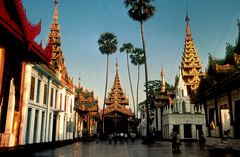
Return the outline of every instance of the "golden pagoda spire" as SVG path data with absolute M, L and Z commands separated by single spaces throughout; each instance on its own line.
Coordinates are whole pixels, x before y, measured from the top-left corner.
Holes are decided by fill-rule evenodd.
M 240 42 L 240 20 L 238 19 L 237 18 L 238 23 L 237 21 L 237 25 L 239 29 L 238 42 L 239 44 Z
M 116 75 L 118 75 L 118 58 L 116 58 L 116 66 L 115 64 L 116 68 Z
M 163 64 L 162 66 L 161 74 L 162 82 L 161 89 L 161 93 L 164 93 L 166 89 L 165 78 L 165 72 Z
M 120 81 L 118 73 L 118 59 L 116 59 L 116 65 L 115 63 L 116 69 L 116 73 L 114 81 L 114 83 L 111 90 L 108 95 L 106 103 L 106 105 L 111 105 L 113 102 L 116 106 L 116 104 L 124 105 L 128 105 L 128 99 L 126 97 L 125 93 L 124 93 L 120 83 Z
M 80 77 L 78 79 L 78 88 L 80 89 L 81 88 Z
M 48 43 L 52 42 L 52 49 L 53 53 L 52 54 L 51 67 L 55 70 L 62 71 L 63 67 L 64 60 L 63 58 L 61 45 L 61 41 L 60 26 L 58 23 L 58 0 L 55 0 L 54 3 L 53 24 L 52 22 L 50 29 L 50 33 L 48 35 Z
M 58 23 L 58 0 L 55 0 L 54 5 L 55 3 L 54 8 L 54 13 L 53 20 L 54 18 L 54 23 Z
M 197 51 L 195 47 L 195 44 L 193 40 L 190 25 L 190 19 L 187 13 L 185 20 L 186 22 L 186 32 L 184 49 L 181 66 L 181 73 L 184 81 L 188 87 L 189 92 L 191 91 L 195 91 L 198 87 L 200 82 L 200 78 L 204 75 L 203 74 L 201 71 L 202 66 L 200 62 L 200 59 L 198 55 Z

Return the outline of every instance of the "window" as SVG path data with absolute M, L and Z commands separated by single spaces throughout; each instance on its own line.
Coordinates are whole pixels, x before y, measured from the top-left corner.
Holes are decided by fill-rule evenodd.
M 40 92 L 41 84 L 41 80 L 38 79 L 37 87 L 37 91 L 36 102 L 39 103 L 40 94 L 41 90 Z
M 184 124 L 184 138 L 192 138 L 192 131 L 191 124 Z
M 47 101 L 47 92 L 48 88 L 47 90 L 47 84 L 44 84 L 44 90 L 43 103 L 44 104 L 46 105 Z
M 67 109 L 67 96 L 65 96 L 65 102 L 64 107 L 64 111 L 67 111 L 66 107 Z
M 57 104 L 58 96 L 58 91 L 56 89 L 55 94 L 55 99 L 54 108 L 57 108 Z
M 28 108 L 27 119 L 27 124 L 26 133 L 25 142 L 27 145 L 30 141 L 30 134 L 31 122 L 32 114 L 31 116 L 32 112 L 32 108 Z
M 35 86 L 35 77 L 32 76 L 31 78 L 31 82 L 30 93 L 30 99 L 33 100 L 34 100 L 34 96 Z
M 52 87 L 51 89 L 50 102 L 50 107 L 53 107 L 53 101 L 54 89 Z
M 60 94 L 60 110 L 62 110 L 62 94 Z
M 38 122 L 39 110 L 36 110 L 35 113 L 34 126 L 34 132 L 33 139 L 34 143 L 37 143 L 37 139 L 38 135 L 37 136 L 38 128 Z
M 70 113 L 72 113 L 72 99 L 70 102 Z

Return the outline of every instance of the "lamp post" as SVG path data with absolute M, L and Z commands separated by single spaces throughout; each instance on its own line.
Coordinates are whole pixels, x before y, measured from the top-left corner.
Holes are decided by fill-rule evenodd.
M 162 112 L 162 107 L 166 106 L 169 102 L 169 97 L 168 95 L 164 93 L 160 93 L 160 94 L 155 95 L 153 99 L 155 108 L 156 108 L 156 118 L 155 116 L 156 120 L 156 131 L 159 132 L 158 119 L 158 108 L 160 108 Z M 160 117 L 161 124 L 162 126 L 162 113 Z

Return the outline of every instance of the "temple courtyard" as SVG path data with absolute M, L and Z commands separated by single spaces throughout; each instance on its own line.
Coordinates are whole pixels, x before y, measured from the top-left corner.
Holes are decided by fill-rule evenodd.
M 240 152 L 224 149 L 217 149 L 204 146 L 200 147 L 197 142 L 182 142 L 180 148 L 180 152 L 172 152 L 171 142 L 163 141 L 158 141 L 153 144 L 149 145 L 143 145 L 141 140 L 136 140 L 134 143 L 130 142 L 124 142 L 121 144 L 118 140 L 118 144 L 109 144 L 108 141 L 98 142 L 94 141 L 90 142 L 76 142 L 72 144 L 56 148 L 38 151 L 34 151 L 28 150 L 20 152 L 14 153 L 12 152 L 11 156 L 39 157 L 114 157 L 161 157 L 170 157 L 174 156 L 181 157 L 235 157 L 239 156 Z M 4 154 L 0 155 L 1 156 Z

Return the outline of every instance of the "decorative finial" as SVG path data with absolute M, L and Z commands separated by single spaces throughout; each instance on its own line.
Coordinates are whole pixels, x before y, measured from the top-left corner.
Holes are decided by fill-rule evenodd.
M 116 58 L 116 66 L 115 64 L 116 68 L 116 75 L 118 75 L 118 58 Z
M 162 77 L 165 76 L 165 72 L 164 65 L 162 65 L 161 75 Z
M 165 79 L 165 72 L 164 67 L 162 64 L 161 77 L 162 79 L 161 92 L 164 93 L 166 88 Z
M 54 22 L 57 23 L 58 23 L 58 0 L 55 0 L 54 5 L 55 3 L 54 10 L 54 16 L 53 19 L 54 17 Z
M 185 21 L 188 22 L 190 21 L 190 19 L 188 15 L 188 13 L 187 11 Z
M 80 88 L 81 87 L 80 78 L 79 76 L 78 81 L 78 88 Z

